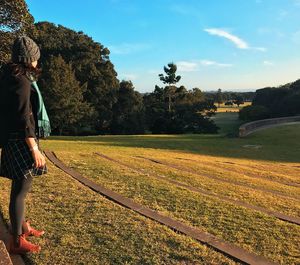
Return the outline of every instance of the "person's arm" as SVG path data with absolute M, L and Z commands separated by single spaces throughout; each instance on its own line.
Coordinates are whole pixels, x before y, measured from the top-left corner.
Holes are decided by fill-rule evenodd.
M 36 144 L 35 138 L 29 137 L 30 138 L 25 138 L 27 144 L 32 154 L 34 160 L 34 164 L 36 168 L 45 166 L 46 161 L 45 163 L 45 158 L 41 152 L 39 151 L 37 143 Z

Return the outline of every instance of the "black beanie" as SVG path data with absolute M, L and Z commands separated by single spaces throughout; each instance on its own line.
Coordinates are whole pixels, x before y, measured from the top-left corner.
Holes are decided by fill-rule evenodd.
M 12 61 L 15 63 L 30 63 L 36 61 L 40 58 L 40 50 L 36 43 L 30 38 L 26 36 L 22 36 L 17 38 L 14 42 L 12 50 Z

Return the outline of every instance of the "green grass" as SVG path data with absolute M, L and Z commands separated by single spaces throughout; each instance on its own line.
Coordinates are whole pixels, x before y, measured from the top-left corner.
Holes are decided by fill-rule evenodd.
M 213 120 L 220 129 L 219 132 L 221 134 L 232 136 L 236 136 L 238 135 L 239 127 L 242 123 L 243 122 L 238 119 L 238 113 L 236 112 L 218 112 L 220 113 L 216 113 L 216 115 L 212 117 Z
M 178 234 L 167 228 L 143 217 L 110 201 L 79 184 L 51 165 L 49 165 L 51 173 L 47 176 L 36 178 L 34 184 L 34 188 L 28 199 L 27 215 L 35 227 L 42 227 L 47 231 L 42 239 L 32 239 L 30 240 L 43 246 L 40 254 L 27 256 L 27 264 L 92 264 L 193 264 L 235 264 L 233 261 L 185 236 Z M 6 222 L 8 220 L 7 206 L 10 184 L 8 180 L 1 179 L 1 210 L 4 214 Z
M 161 213 L 193 226 L 281 264 L 298 264 L 300 259 L 299 244 L 300 228 L 272 217 L 195 193 L 171 184 L 165 181 L 152 178 L 150 173 L 156 173 L 201 189 L 294 216 L 300 216 L 300 201 L 283 198 L 201 177 L 193 174 L 186 173 L 134 157 L 136 155 L 142 155 L 170 162 L 205 173 L 239 181 L 253 187 L 262 187 L 292 195 L 299 195 L 299 188 L 282 185 L 271 180 L 294 182 L 298 184 L 300 169 L 299 159 L 300 155 L 300 125 L 291 125 L 261 131 L 243 139 L 225 137 L 226 133 L 219 135 L 153 135 L 70 137 L 53 137 L 46 141 L 42 141 L 42 147 L 55 151 L 61 160 L 90 179 L 133 200 Z M 69 177 L 49 163 L 49 175 L 36 178 L 33 191 L 28 198 L 27 216 L 35 226 L 45 228 L 47 233 L 43 239 L 34 239 L 44 248 L 39 255 L 28 255 L 27 264 L 235 264 L 232 260 L 186 236 L 178 234 L 169 229 L 120 206 L 93 192 Z M 138 168 L 144 168 L 150 176 L 140 174 L 93 155 L 95 151 L 104 153 Z M 8 221 L 8 205 L 10 184 L 8 180 L 0 179 L 1 190 L 0 205 L 6 221 Z M 231 129 L 227 117 L 223 128 L 224 132 Z M 262 145 L 259 149 L 243 147 L 243 145 Z M 262 179 L 252 178 L 246 175 L 256 174 Z M 192 160 L 178 160 L 183 158 Z
M 179 151 L 190 153 L 206 155 L 216 157 L 239 158 L 269 161 L 296 162 L 300 162 L 300 124 L 296 125 L 287 125 L 257 132 L 244 138 L 229 138 L 222 135 L 205 135 L 195 134 L 173 135 L 113 135 L 85 137 L 53 137 L 50 139 L 57 140 L 71 141 L 75 143 L 93 144 L 95 147 L 100 146 L 114 148 L 120 148 L 124 147 L 133 148 L 144 148 L 161 149 Z M 52 148 L 59 150 L 65 148 L 58 142 L 52 141 Z M 245 147 L 247 145 L 261 145 L 260 149 Z

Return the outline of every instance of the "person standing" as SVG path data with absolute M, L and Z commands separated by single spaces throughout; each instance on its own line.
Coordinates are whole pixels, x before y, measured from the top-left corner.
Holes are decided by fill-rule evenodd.
M 38 61 L 40 57 L 40 50 L 36 43 L 30 38 L 26 36 L 21 36 L 16 39 L 12 48 L 12 61 L 6 65 L 0 78 L 0 96 L 1 106 L 0 111 L 3 118 L 1 126 L 2 136 L 1 142 L 2 148 L 1 155 L 0 176 L 8 178 L 12 180 L 9 208 L 9 213 L 11 224 L 11 236 L 7 247 L 9 252 L 13 254 L 24 254 L 28 252 L 39 252 L 41 247 L 28 241 L 28 236 L 40 236 L 44 234 L 44 231 L 40 231 L 31 227 L 29 222 L 25 218 L 25 200 L 27 193 L 31 190 L 33 178 L 47 173 L 47 168 L 44 155 L 39 146 L 39 139 L 49 136 L 51 131 L 49 119 L 38 87 L 36 81 L 40 71 L 37 67 Z

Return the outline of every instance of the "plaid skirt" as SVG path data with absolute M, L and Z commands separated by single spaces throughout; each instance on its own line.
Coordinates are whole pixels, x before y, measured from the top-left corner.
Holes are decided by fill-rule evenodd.
M 37 176 L 42 175 L 47 173 L 47 169 L 46 165 L 40 168 L 34 168 L 34 160 L 32 156 L 31 152 L 24 138 L 18 133 L 11 133 L 9 137 L 8 143 L 3 146 L 1 153 L 0 176 L 2 176 L 11 179 L 19 179 L 26 178 L 30 175 L 31 176 Z M 38 139 L 36 139 L 37 144 L 39 145 Z M 41 151 L 39 146 L 39 150 Z

